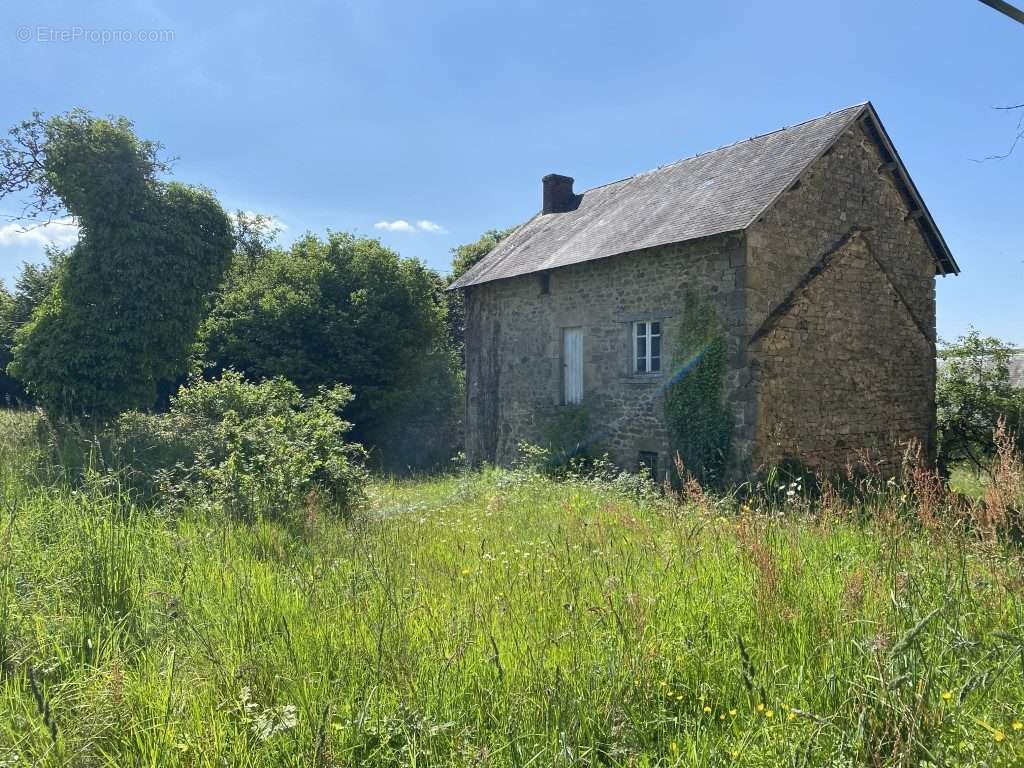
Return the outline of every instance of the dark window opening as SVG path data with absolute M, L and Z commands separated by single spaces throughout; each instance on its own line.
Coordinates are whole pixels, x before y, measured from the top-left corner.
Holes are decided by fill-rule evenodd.
M 658 460 L 658 456 L 657 452 L 639 451 L 639 465 L 638 469 L 652 480 L 652 482 L 657 482 Z
M 550 294 L 550 273 L 541 273 L 539 276 L 540 293 L 543 295 Z

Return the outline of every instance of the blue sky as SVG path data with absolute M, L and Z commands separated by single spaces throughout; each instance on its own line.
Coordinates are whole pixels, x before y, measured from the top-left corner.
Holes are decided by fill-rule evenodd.
M 453 245 L 474 240 L 483 230 L 522 223 L 540 207 L 541 177 L 550 171 L 573 175 L 580 190 L 867 99 L 872 100 L 963 270 L 962 276 L 938 280 L 939 336 L 953 339 L 970 325 L 1024 345 L 1023 144 L 1006 160 L 975 161 L 1010 149 L 1020 115 L 992 107 L 1024 102 L 1024 27 L 973 0 L 864 0 L 860 2 L 560 2 L 345 2 L 216 4 L 177 0 L 173 2 L 7 3 L 0 7 L 0 71 L 5 73 L 0 126 L 7 127 L 37 110 L 50 114 L 76 106 L 133 119 L 141 136 L 161 140 L 176 157 L 175 178 L 212 187 L 227 208 L 270 213 L 282 222 L 284 243 L 306 231 L 345 230 L 378 237 L 389 246 L 445 272 Z M 68 240 L 69 227 L 19 234 L 0 221 L 0 276 L 10 282 L 22 261 L 41 258 L 44 238 Z M 14 213 L 12 201 L 0 201 L 0 213 Z M 406 221 L 389 231 L 375 224 Z

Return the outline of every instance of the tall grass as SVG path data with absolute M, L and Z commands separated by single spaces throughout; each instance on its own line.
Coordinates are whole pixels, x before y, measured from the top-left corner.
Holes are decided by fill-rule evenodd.
M 317 514 L 315 503 L 280 522 L 240 523 L 211 510 L 137 510 L 112 481 L 44 484 L 28 468 L 39 450 L 23 417 L 0 416 L 6 438 L 0 447 L 0 765 L 276 766 L 825 765 L 1011 765 L 1024 763 L 1024 581 L 1021 556 L 1007 534 L 1021 499 L 1009 491 L 985 505 L 950 499 L 923 479 L 873 484 L 873 492 L 852 503 L 833 493 L 812 499 L 789 485 L 779 498 L 733 499 L 692 494 L 683 501 L 624 491 L 608 482 L 555 481 L 527 472 L 496 471 L 371 485 L 366 514 L 347 522 Z

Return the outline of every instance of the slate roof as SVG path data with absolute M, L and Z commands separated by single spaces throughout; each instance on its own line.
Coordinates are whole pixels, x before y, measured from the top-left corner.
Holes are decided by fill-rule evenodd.
M 856 119 L 868 113 L 911 199 L 922 211 L 922 224 L 936 253 L 939 273 L 958 272 L 957 266 L 894 150 L 871 104 L 865 102 L 796 125 L 739 142 L 581 193 L 578 207 L 571 211 L 536 215 L 498 244 L 488 255 L 451 285 L 451 289 L 547 270 L 642 249 L 746 229 L 827 150 Z

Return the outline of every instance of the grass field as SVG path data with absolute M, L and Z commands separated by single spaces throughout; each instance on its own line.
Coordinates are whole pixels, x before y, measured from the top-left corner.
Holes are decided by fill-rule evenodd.
M 241 524 L 222 517 L 215 508 L 139 509 L 101 476 L 76 487 L 38 485 L 27 470 L 38 462 L 24 421 L 7 416 L 0 461 L 0 766 L 223 766 L 878 765 L 1024 765 L 1024 574 L 1020 552 L 980 532 L 968 533 L 927 489 L 881 484 L 862 504 L 809 503 L 796 491 L 781 507 L 694 495 L 682 502 L 619 491 L 611 482 L 556 482 L 524 472 L 491 472 L 372 485 L 366 512 L 351 522 L 325 518 L 311 506 L 275 523 Z

